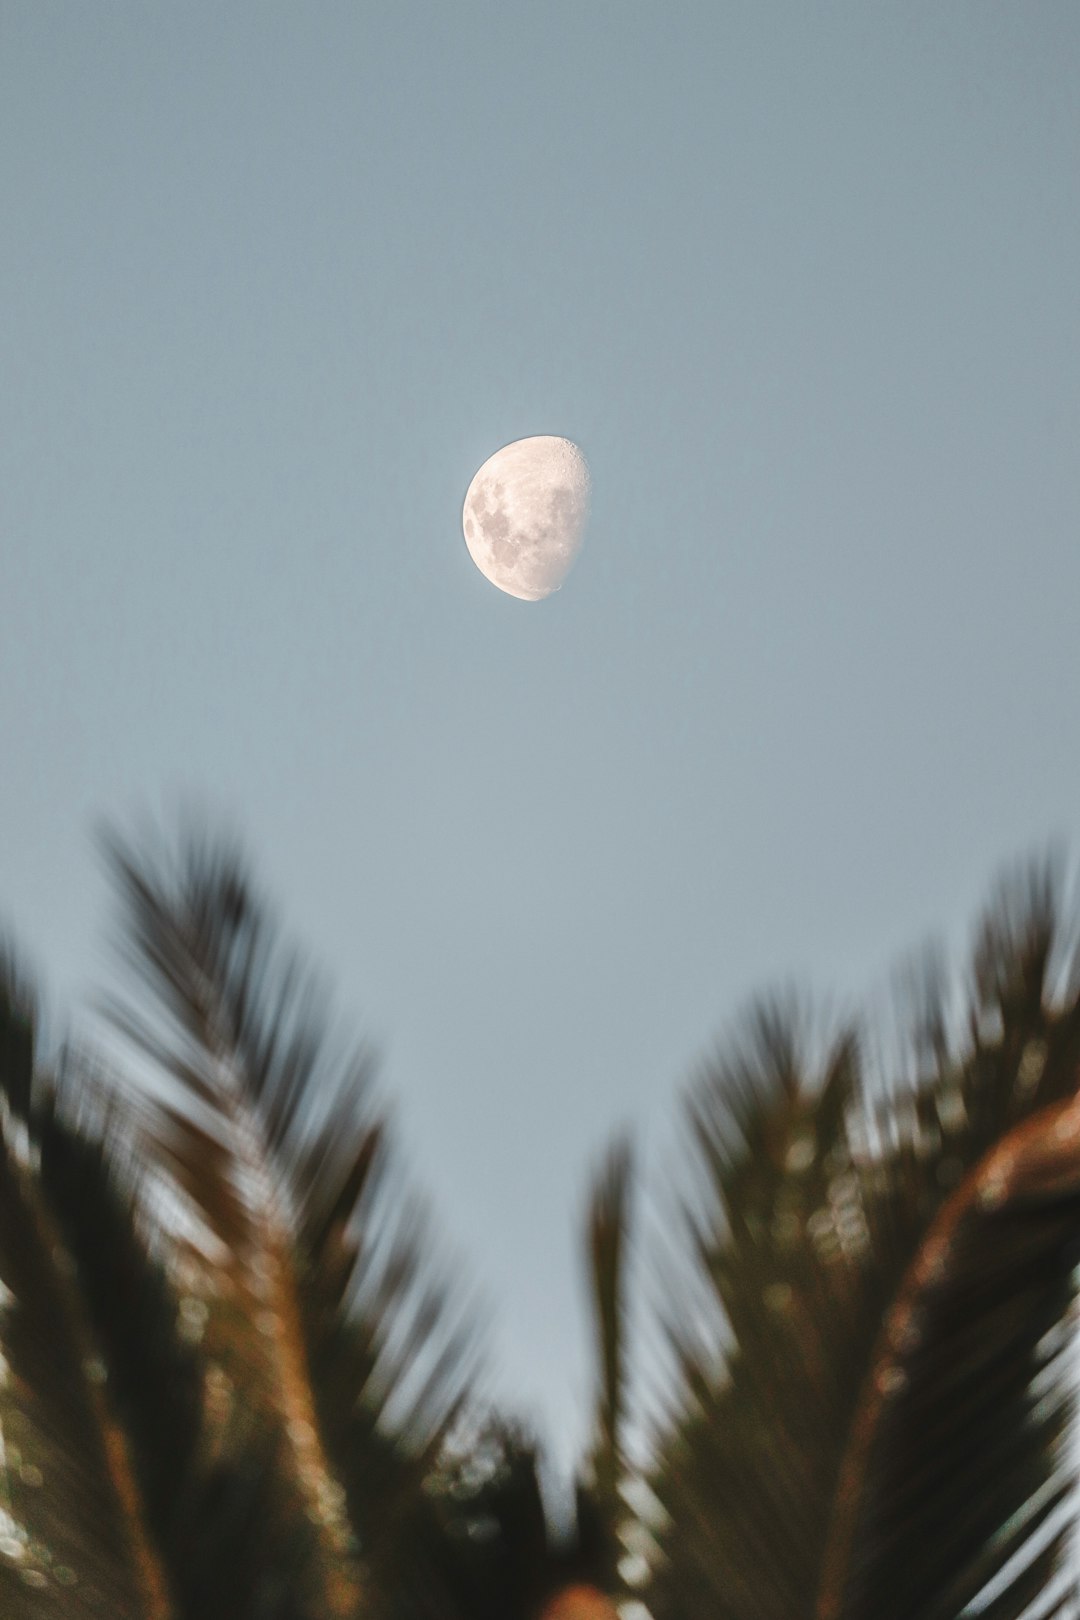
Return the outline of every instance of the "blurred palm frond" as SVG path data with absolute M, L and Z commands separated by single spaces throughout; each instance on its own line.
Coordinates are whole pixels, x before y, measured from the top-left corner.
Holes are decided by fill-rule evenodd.
M 402 1571 L 410 1516 L 467 1392 L 472 1353 L 468 1301 L 449 1295 L 432 1261 L 425 1222 L 392 1171 L 385 1126 L 372 1109 L 367 1054 L 332 1049 L 325 999 L 296 956 L 283 947 L 235 852 L 193 840 L 173 866 L 160 856 L 137 858 L 114 842 L 110 850 L 126 913 L 120 948 L 133 979 L 133 991 L 112 1003 L 113 1021 L 153 1069 L 131 1089 L 149 1154 L 165 1165 L 221 1245 L 204 1342 L 255 1408 L 261 1429 L 277 1433 L 297 1519 L 316 1529 L 309 1583 L 316 1612 L 351 1614 L 360 1600 L 359 1558 L 376 1590 Z
M 325 995 L 279 934 L 235 849 L 192 834 L 177 852 L 111 843 L 125 980 L 110 1001 L 111 1041 L 41 1059 L 34 998 L 8 959 L 0 963 L 0 1611 L 6 1619 L 231 1620 L 598 1620 L 639 1599 L 655 1620 L 1031 1620 L 1080 1615 L 1073 1559 L 1078 1477 L 1073 1428 L 1080 1223 L 1080 962 L 1059 869 L 1044 861 L 999 888 L 980 926 L 963 997 L 935 965 L 914 978 L 907 1052 L 871 1066 L 875 1027 L 820 1028 L 793 1000 L 757 1003 L 695 1088 L 687 1104 L 688 1149 L 659 1265 L 669 1372 L 644 1471 L 639 1464 L 630 1257 L 633 1154 L 620 1140 L 591 1185 L 584 1234 L 595 1369 L 593 1425 L 577 1479 L 577 1523 L 560 1538 L 545 1520 L 537 1442 L 479 1399 L 473 1300 L 434 1255 L 430 1222 L 403 1180 L 365 1050 L 337 1042 Z
M 728 1055 L 701 1082 L 689 1105 L 697 1190 L 684 1203 L 687 1265 L 668 1286 L 667 1314 L 676 1375 L 650 1481 L 663 1510 L 654 1531 L 659 1548 L 645 1598 L 657 1620 L 708 1613 L 746 1620 L 888 1616 L 947 1620 L 982 1602 L 1001 1620 L 1069 1586 L 1066 1511 L 1075 1509 L 1075 1461 L 1064 1446 L 1074 1398 L 1068 1354 L 1080 1212 L 1075 1202 L 1076 1143 L 1062 1137 L 1080 1078 L 1080 996 L 1058 907 L 1059 881 L 1045 864 L 1015 877 L 1000 889 L 978 932 L 963 1039 L 950 1032 L 948 985 L 925 978 L 915 1039 L 920 1068 L 913 1086 L 896 1083 L 884 1097 L 865 1083 L 856 1032 L 843 1032 L 813 1065 L 796 1013 L 773 1005 L 756 1009 Z M 1053 1197 L 1017 1169 L 993 1211 L 987 1202 L 1003 1165 L 1042 1154 L 1056 1166 Z

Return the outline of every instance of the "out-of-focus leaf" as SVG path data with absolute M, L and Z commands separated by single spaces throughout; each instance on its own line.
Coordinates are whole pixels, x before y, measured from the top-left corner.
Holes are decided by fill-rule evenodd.
M 620 1492 L 627 1470 L 624 1429 L 628 1396 L 627 1315 L 626 1285 L 633 1164 L 629 1141 L 621 1140 L 612 1147 L 593 1184 L 587 1209 L 585 1254 L 588 1295 L 593 1328 L 596 1388 L 592 1443 L 577 1491 L 576 1509 L 579 1571 L 582 1578 L 578 1590 L 619 1591 L 620 1527 L 627 1513 Z
M 1013 1129 L 954 1193 L 929 1228 L 887 1314 L 860 1398 L 840 1475 L 818 1602 L 818 1620 L 854 1620 L 870 1612 L 884 1620 L 955 1620 L 991 1591 L 996 1593 L 995 1614 L 1019 1619 L 1061 1566 L 1072 1532 L 1074 1513 L 1062 1511 L 1075 1495 L 1074 1465 L 1065 1448 L 1076 1388 L 1073 1306 L 1080 1251 L 1080 1100 L 1054 1105 Z
M 283 948 L 236 855 L 194 839 L 176 862 L 111 847 L 125 909 L 120 949 L 133 975 L 132 990 L 113 1009 L 116 1022 L 152 1067 L 132 1092 L 146 1142 L 219 1239 L 227 1259 L 217 1270 L 222 1292 L 206 1326 L 206 1347 L 282 1441 L 282 1469 L 301 1519 L 316 1527 L 310 1590 L 315 1612 L 351 1614 L 360 1600 L 357 1551 L 366 1565 L 367 1599 L 408 1565 L 409 1548 L 402 1538 L 427 1474 L 461 1406 L 471 1363 L 468 1300 L 451 1295 L 432 1265 L 427 1225 L 401 1185 L 370 1097 L 368 1058 L 333 1047 L 325 999 L 296 957 Z
M 1047 1105 L 1077 1092 L 1080 1008 L 1052 876 L 1045 867 L 1025 874 L 1001 890 L 979 932 L 967 1018 L 954 1017 L 942 985 L 924 985 L 915 1045 L 920 1066 L 915 1081 L 866 1087 L 858 1043 L 845 1037 L 817 1068 L 801 1053 L 794 1020 L 765 1013 L 697 1090 L 691 1112 L 700 1175 L 686 1225 L 694 1263 L 674 1278 L 668 1311 L 675 1374 L 651 1483 L 662 1507 L 653 1529 L 659 1546 L 645 1600 L 657 1620 L 809 1620 L 818 1610 L 826 1545 L 838 1546 L 836 1523 L 853 1512 L 849 1446 L 882 1329 L 943 1204 L 995 1145 Z M 1060 1536 L 1031 1558 L 1029 1535 L 1066 1482 L 1060 1473 L 1064 1391 L 1048 1349 L 1072 1299 L 1068 1200 L 973 1225 L 935 1291 L 917 1368 L 906 1369 L 920 1417 L 935 1419 L 921 1434 L 882 1422 L 866 1484 L 864 1565 L 847 1615 L 958 1616 L 978 1581 L 998 1572 L 989 1615 L 1018 1616 L 1038 1594 L 1050 1605 L 1063 1577 Z M 983 1320 L 981 1343 L 1002 1401 L 1000 1430 L 964 1425 L 963 1412 L 979 1412 L 979 1347 L 962 1329 L 969 1310 Z M 923 1490 L 941 1517 L 941 1536 L 909 1534 Z M 983 1439 L 1003 1468 L 1016 1464 L 1007 1482 L 993 1477 Z M 920 1594 L 914 1607 L 903 1607 L 903 1591 Z
M 47 1613 L 72 1617 L 115 1615 L 120 1620 L 168 1620 L 172 1612 L 160 1563 L 147 1534 L 144 1510 L 124 1433 L 110 1409 L 103 1382 L 108 1373 L 81 1296 L 76 1265 L 44 1196 L 33 1163 L 39 1144 L 34 1110 L 42 1104 L 34 1068 L 33 1003 L 8 969 L 0 974 L 0 1085 L 5 1115 L 0 1142 L 0 1612 L 11 1620 L 35 1620 Z

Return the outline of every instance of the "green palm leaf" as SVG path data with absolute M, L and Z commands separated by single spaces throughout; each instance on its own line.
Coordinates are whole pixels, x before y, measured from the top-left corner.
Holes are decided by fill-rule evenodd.
M 1073 1316 L 1080 1249 L 1080 977 L 1058 914 L 1056 874 L 1038 867 L 1001 891 L 980 931 L 962 1018 L 937 975 L 923 977 L 914 1028 L 915 1075 L 868 1077 L 867 1032 L 819 1036 L 797 1006 L 761 1005 L 695 1091 L 689 1109 L 693 1169 L 682 1185 L 683 1221 L 662 1257 L 672 1369 L 648 1478 L 658 1510 L 636 1525 L 628 1444 L 627 1268 L 632 1159 L 622 1143 L 607 1158 L 590 1197 L 585 1239 L 596 1358 L 596 1417 L 579 1484 L 577 1529 L 560 1543 L 545 1524 L 535 1444 L 502 1420 L 477 1418 L 469 1303 L 431 1264 L 427 1222 L 402 1187 L 363 1053 L 333 1045 L 325 1003 L 299 960 L 283 948 L 235 853 L 194 839 L 176 859 L 114 847 L 129 985 L 111 1009 L 127 1045 L 122 1065 L 75 1051 L 47 1074 L 35 1056 L 33 1003 L 8 968 L 0 977 L 0 1611 L 16 1620 L 106 1613 L 135 1620 L 528 1620 L 543 1612 L 610 1613 L 624 1547 L 653 1550 L 644 1597 L 655 1620 L 968 1620 L 1035 1620 L 1080 1608 L 1069 1558 L 1075 1505 Z
M 620 1531 L 627 1514 L 621 1491 L 628 1472 L 625 1430 L 628 1403 L 627 1276 L 633 1161 L 629 1142 L 624 1140 L 613 1145 L 593 1183 L 587 1207 L 585 1260 L 594 1339 L 596 1386 L 592 1441 L 577 1493 L 577 1577 L 613 1594 L 621 1590 L 618 1567 L 621 1552 Z
M 701 1084 L 690 1108 L 699 1180 L 686 1220 L 691 1259 L 669 1294 L 669 1330 L 678 1370 L 652 1482 L 664 1510 L 649 1605 L 658 1620 L 705 1615 L 753 1620 L 839 1615 L 957 1617 L 981 1594 L 1000 1617 L 1022 1614 L 1037 1591 L 1051 1601 L 1064 1572 L 1062 1525 L 1051 1517 L 1073 1488 L 1061 1443 L 1069 1403 L 1064 1360 L 1050 1349 L 1071 1305 L 1079 1212 L 1063 1182 L 1053 1198 L 1026 1192 L 991 1217 L 974 1194 L 952 1245 L 934 1249 L 943 1207 L 958 1185 L 985 1189 L 1004 1144 L 1038 1140 L 1045 1106 L 1076 1094 L 1080 1028 L 1077 986 L 1058 972 L 1067 951 L 1054 905 L 1055 881 L 1045 867 L 1002 890 L 980 932 L 964 1039 L 951 1041 L 944 992 L 923 997 L 917 1083 L 869 1092 L 857 1041 L 842 1034 L 814 1062 L 798 1017 L 771 1008 L 757 1013 L 730 1055 Z M 880 1361 L 882 1322 L 918 1321 L 911 1365 Z M 927 1254 L 936 1255 L 934 1284 L 914 1306 L 910 1291 Z M 909 1392 L 886 1406 L 870 1393 L 878 1379 Z
M 599 1373 L 591 1472 L 597 1497 L 614 1504 L 625 1469 L 624 1434 L 627 1394 L 626 1308 L 625 1285 L 632 1164 L 630 1145 L 622 1141 L 611 1150 L 591 1192 L 587 1223 L 587 1261 L 596 1340 L 596 1359 Z
M 45 1086 L 35 1069 L 33 1001 L 7 966 L 0 970 L 0 1089 L 5 1107 L 0 1152 L 0 1438 L 0 1611 L 14 1620 L 61 1612 L 73 1618 L 107 1613 L 128 1620 L 168 1620 L 172 1610 L 163 1571 L 149 1535 L 129 1442 L 103 1387 L 108 1368 L 83 1295 L 75 1261 L 36 1168 L 58 1134 Z
M 951 1620 L 992 1591 L 994 1616 L 1020 1618 L 1062 1565 L 1072 1531 L 1073 1468 L 1065 1446 L 1075 1391 L 1074 1347 L 1068 1326 L 1080 1253 L 1080 1101 L 1073 1099 L 1044 1110 L 1006 1135 L 938 1213 L 906 1274 L 886 1317 L 860 1398 L 839 1477 L 817 1608 L 819 1620 L 840 1620 L 872 1612 L 886 1620 L 917 1614 L 928 1620 Z
M 283 948 L 235 853 L 193 839 L 177 861 L 134 855 L 114 843 L 110 852 L 124 903 L 123 953 L 134 990 L 111 1006 L 115 1023 L 152 1068 L 127 1090 L 148 1151 L 165 1167 L 217 1241 L 204 1348 L 251 1407 L 260 1428 L 279 1439 L 279 1477 L 298 1523 L 315 1526 L 310 1565 L 301 1585 L 314 1615 L 358 1613 L 361 1553 L 370 1583 L 369 1602 L 405 1568 L 408 1527 L 425 1480 L 465 1398 L 471 1356 L 468 1300 L 450 1298 L 430 1262 L 424 1221 L 393 1181 L 384 1128 L 372 1109 L 367 1055 L 332 1048 L 324 999 L 296 957 Z

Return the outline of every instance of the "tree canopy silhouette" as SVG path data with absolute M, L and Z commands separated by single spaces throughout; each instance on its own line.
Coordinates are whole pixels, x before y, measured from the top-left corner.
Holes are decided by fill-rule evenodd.
M 0 1609 L 11 1620 L 99 1616 L 136 1620 L 597 1620 L 638 1602 L 657 1620 L 949 1620 L 1080 1614 L 1072 1561 L 1077 1461 L 1072 1446 L 1076 1274 L 1080 1256 L 1080 974 L 1059 871 L 1033 864 L 998 890 L 979 929 L 962 1007 L 946 974 L 925 974 L 908 1023 L 915 1072 L 875 1072 L 872 1027 L 820 1028 L 796 1003 L 760 1002 L 688 1097 L 686 1161 L 672 1190 L 679 1211 L 631 1270 L 634 1155 L 622 1141 L 604 1159 L 587 1202 L 582 1251 L 594 1322 L 595 1412 L 578 1476 L 576 1526 L 558 1537 L 545 1522 L 536 1439 L 487 1403 L 472 1292 L 440 1257 L 373 1090 L 367 1052 L 340 1044 L 322 987 L 282 938 L 237 849 L 193 833 L 179 847 L 109 844 L 120 909 L 109 1038 L 44 1054 L 34 993 L 9 955 L 0 969 Z M 655 1303 L 666 1343 L 659 1401 L 642 1396 L 629 1329 Z

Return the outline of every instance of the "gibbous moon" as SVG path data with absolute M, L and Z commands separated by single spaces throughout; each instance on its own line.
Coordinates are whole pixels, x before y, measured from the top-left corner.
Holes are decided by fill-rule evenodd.
M 526 601 L 539 601 L 560 588 L 580 550 L 589 509 L 590 477 L 584 455 L 576 445 L 563 437 L 537 436 L 516 441 L 499 450 L 482 465 L 469 486 L 463 507 L 463 528 L 467 548 L 476 565 L 489 581 L 510 595 Z

